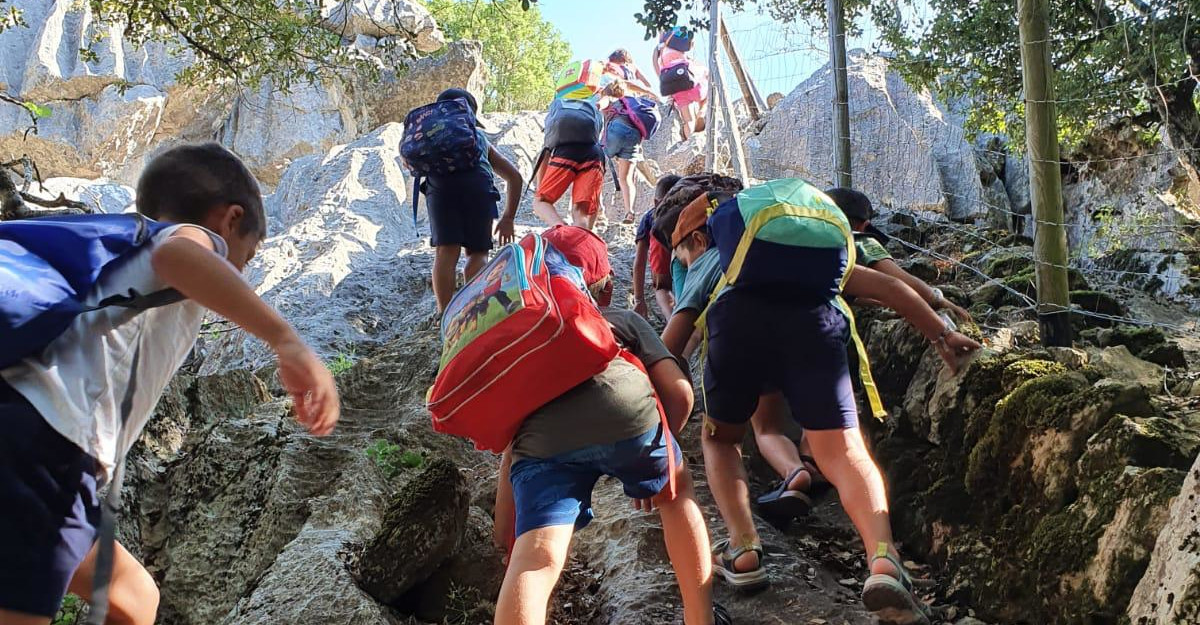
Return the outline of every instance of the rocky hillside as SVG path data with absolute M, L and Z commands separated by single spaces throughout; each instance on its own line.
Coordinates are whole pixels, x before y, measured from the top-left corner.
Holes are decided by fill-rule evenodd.
M 77 54 L 94 26 L 72 1 L 19 1 L 30 27 L 0 32 L 0 65 L 9 94 L 48 103 L 54 112 L 28 140 L 21 112 L 0 108 L 0 155 L 7 161 L 29 153 L 47 178 L 44 195 L 63 193 L 109 213 L 129 206 L 138 172 L 153 151 L 180 141 L 219 140 L 244 155 L 269 192 L 270 236 L 246 274 L 264 297 L 286 314 L 337 370 L 346 415 L 333 437 L 313 439 L 293 424 L 263 346 L 217 320 L 208 326 L 186 371 L 176 379 L 132 457 L 122 537 L 162 584 L 162 624 L 487 622 L 503 566 L 489 541 L 496 458 L 431 432 L 423 403 L 439 347 L 428 277 L 432 262 L 424 213 L 411 213 L 411 181 L 397 161 L 403 114 L 452 83 L 479 90 L 484 80 L 478 43 L 443 43 L 438 27 L 418 4 L 403 1 L 326 3 L 349 23 L 347 44 L 376 54 L 380 37 L 402 40 L 406 68 L 371 86 L 332 80 L 286 94 L 274 90 L 184 89 L 173 78 L 190 60 L 158 47 L 130 49 L 115 32 L 96 61 Z M 881 311 L 861 310 L 860 321 L 892 419 L 870 428 L 875 449 L 888 473 L 897 530 L 938 607 L 938 623 L 1200 623 L 1199 383 L 1193 371 L 1199 349 L 1194 317 L 1200 262 L 1193 239 L 1200 189 L 1196 174 L 1162 147 L 1114 130 L 1073 156 L 1065 190 L 1075 258 L 1071 298 L 1088 310 L 1160 321 L 1184 332 L 1111 327 L 1103 318 L 1081 317 L 1079 350 L 1040 350 L 1025 298 L 1032 294 L 1031 226 L 1024 161 L 998 137 L 971 138 L 955 112 L 905 85 L 882 58 L 855 54 L 850 73 L 855 180 L 881 205 L 899 262 L 972 310 L 989 348 L 958 376 L 950 376 L 906 324 Z M 656 518 L 633 512 L 614 484 L 601 485 L 597 521 L 581 534 L 554 608 L 555 623 L 677 623 L 679 610 Z M 853 532 L 830 495 L 808 521 L 782 531 L 764 525 L 773 589 L 750 598 L 719 594 L 739 623 L 867 624 L 855 597 L 864 572 Z M 755 177 L 798 176 L 829 185 L 826 69 L 782 97 L 762 120 L 744 129 Z M 528 173 L 542 142 L 540 113 L 490 115 L 496 146 Z M 678 143 L 669 124 L 647 147 L 646 177 L 701 169 L 708 137 Z M 624 305 L 633 250 L 632 228 L 610 221 L 601 226 L 622 282 L 616 305 Z M 604 196 L 611 219 L 622 211 L 610 181 Z M 700 468 L 695 430 L 684 441 L 694 469 Z M 379 29 L 378 12 L 399 17 L 400 28 Z M 526 210 L 518 221 L 522 233 L 537 226 Z M 719 519 L 706 499 L 713 534 L 721 535 Z M 652 186 L 642 182 L 640 206 L 646 208 Z

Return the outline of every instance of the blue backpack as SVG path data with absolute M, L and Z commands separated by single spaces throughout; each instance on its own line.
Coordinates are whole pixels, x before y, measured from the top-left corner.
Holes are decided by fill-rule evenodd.
M 624 115 L 639 132 L 643 140 L 648 140 L 654 135 L 661 121 L 661 116 L 656 102 L 650 98 L 644 97 L 633 97 L 625 96 L 616 105 L 616 113 Z
M 463 98 L 436 102 L 416 108 L 409 112 L 405 119 L 400 149 L 402 158 L 414 178 L 413 203 L 413 215 L 416 222 L 420 191 L 421 178 L 433 175 L 450 175 L 478 168 L 483 155 L 477 139 L 476 117 L 468 102 Z
M 0 368 L 11 366 L 30 356 L 36 355 L 66 330 L 77 315 L 110 306 L 119 306 L 143 310 L 182 301 L 184 296 L 172 289 L 146 294 L 134 292 L 109 298 L 94 307 L 82 304 L 98 282 L 130 258 L 156 234 L 170 225 L 153 221 L 139 214 L 106 214 L 47 217 L 0 222 L 0 346 Z

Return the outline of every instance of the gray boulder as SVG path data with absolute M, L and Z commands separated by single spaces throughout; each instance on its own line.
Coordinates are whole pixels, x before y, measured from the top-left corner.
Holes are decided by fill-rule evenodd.
M 1200 457 L 1189 472 L 1180 492 L 1171 505 L 1166 524 L 1159 535 L 1147 568 L 1131 599 L 1127 614 L 1132 625 L 1162 625 L 1200 622 L 1200 531 L 1198 523 L 1200 516 Z
M 322 15 L 326 20 L 326 27 L 347 37 L 365 36 L 376 38 L 398 36 L 403 36 L 410 41 L 418 52 L 426 53 L 433 52 L 445 45 L 445 37 L 434 19 L 421 3 L 405 0 L 325 0 L 322 4 Z
M 914 91 L 897 73 L 890 71 L 887 59 L 856 51 L 850 55 L 848 73 L 850 96 L 852 166 L 856 186 L 884 207 L 937 213 L 958 221 L 972 221 L 985 218 L 989 211 L 988 198 L 981 183 L 973 148 L 961 126 L 926 91 Z M 828 65 L 811 76 L 771 109 L 761 132 L 745 141 L 757 178 L 802 177 L 821 187 L 832 186 L 834 178 L 830 126 L 830 69 Z
M 83 202 L 94 212 L 103 213 L 120 213 L 132 208 L 135 197 L 134 188 L 105 179 L 93 180 L 74 178 L 52 178 L 44 181 L 42 187 L 34 186 L 30 191 L 40 197 L 53 198 L 61 194 L 70 199 Z
M 487 77 L 482 55 L 482 44 L 477 41 L 457 41 L 452 43 L 441 54 L 412 61 L 404 69 L 385 75 L 380 83 L 364 86 L 364 96 L 370 124 L 375 125 L 390 122 L 403 122 L 408 112 L 415 107 L 434 101 L 438 94 L 450 87 L 464 88 L 473 94 L 481 104 Z
M 388 123 L 352 143 L 335 147 L 323 156 L 311 155 L 296 160 L 285 172 L 275 193 L 266 200 L 271 234 L 248 270 L 248 278 L 267 302 L 278 309 L 319 352 L 330 356 L 350 350 L 352 344 L 382 342 L 406 333 L 429 317 L 433 308 L 426 292 L 414 293 L 401 276 L 428 275 L 430 258 L 417 258 L 410 253 L 423 241 L 411 213 L 411 200 L 398 155 L 402 126 Z M 207 356 L 205 372 L 240 366 L 260 367 L 271 363 L 269 351 L 258 341 L 237 330 L 203 342 L 200 351 Z
M 288 165 L 297 158 L 311 154 L 323 153 L 338 144 L 352 141 L 360 132 L 353 100 L 346 93 L 342 84 L 332 79 L 311 84 L 303 83 L 293 86 L 290 93 L 280 92 L 267 80 L 258 90 L 246 90 L 237 97 L 219 139 L 242 158 L 261 181 L 273 185 L 278 183 Z

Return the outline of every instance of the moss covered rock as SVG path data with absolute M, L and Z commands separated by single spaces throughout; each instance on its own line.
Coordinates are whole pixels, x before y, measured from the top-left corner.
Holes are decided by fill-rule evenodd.
M 352 565 L 353 575 L 363 589 L 384 604 L 397 605 L 410 589 L 429 578 L 451 555 L 464 533 L 468 513 L 469 497 L 465 482 L 454 463 L 443 457 L 429 463 L 424 470 L 401 487 L 388 506 L 379 533 L 365 547 Z
M 1147 564 L 1154 539 L 1165 521 L 1167 502 L 1184 478 L 1181 470 L 1200 447 L 1200 438 L 1182 421 L 1155 408 L 1146 387 L 1132 381 L 1111 379 L 1088 363 L 1093 353 L 1065 359 L 1040 350 L 984 353 L 958 376 L 927 377 L 935 363 L 922 360 L 910 388 L 902 415 L 908 426 L 899 428 L 874 448 L 888 476 L 896 532 L 906 545 L 945 568 L 952 596 L 972 604 L 985 620 L 994 622 L 1094 624 L 1117 623 Z

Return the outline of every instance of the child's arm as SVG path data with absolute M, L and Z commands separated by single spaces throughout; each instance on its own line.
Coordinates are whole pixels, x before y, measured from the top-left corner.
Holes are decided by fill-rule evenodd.
M 524 181 L 518 169 L 506 158 L 493 147 L 489 145 L 488 159 L 494 171 L 506 181 L 506 208 L 496 227 L 496 232 L 502 245 L 508 244 L 515 240 L 515 233 L 514 220 L 523 191 Z
M 884 259 L 872 264 L 869 268 L 891 276 L 905 283 L 916 292 L 926 302 L 934 309 L 948 309 L 961 320 L 966 321 L 971 319 L 968 312 L 943 297 L 939 297 L 937 292 L 923 280 L 906 271 L 891 259 Z
M 645 278 L 649 244 L 649 238 L 637 242 L 633 267 L 632 286 L 632 291 L 635 304 L 633 310 L 644 317 L 648 317 L 649 311 L 645 299 Z
M 876 300 L 893 309 L 921 332 L 935 347 L 952 372 L 956 372 L 962 357 L 980 347 L 977 342 L 955 331 L 951 331 L 933 309 L 910 287 L 900 280 L 866 267 L 855 266 L 845 287 L 845 292 L 856 297 L 865 297 Z
M 507 553 L 511 551 L 512 545 L 515 538 L 515 503 L 510 478 L 512 459 L 512 449 L 511 444 L 503 453 L 500 464 L 497 485 L 494 513 L 494 524 L 493 541 L 496 547 L 503 550 Z
M 666 414 L 668 423 L 673 433 L 677 435 L 681 431 L 692 412 L 694 400 L 694 394 L 691 383 L 685 373 L 675 359 L 663 359 L 651 366 L 648 372 L 652 384 Z
M 209 235 L 198 228 L 182 227 L 154 250 L 151 260 L 154 272 L 165 284 L 176 289 L 188 298 L 231 321 L 268 344 L 277 355 L 280 379 L 293 399 L 298 420 L 316 435 L 326 435 L 332 431 L 339 417 L 339 398 L 332 375 L 319 359 L 280 315 L 261 299 L 227 260 L 214 253 L 214 245 Z
M 662 335 L 662 341 L 669 351 L 678 358 L 683 359 L 685 355 L 685 350 L 695 330 L 695 323 L 699 316 L 699 311 L 691 309 L 674 312 L 669 320 Z

